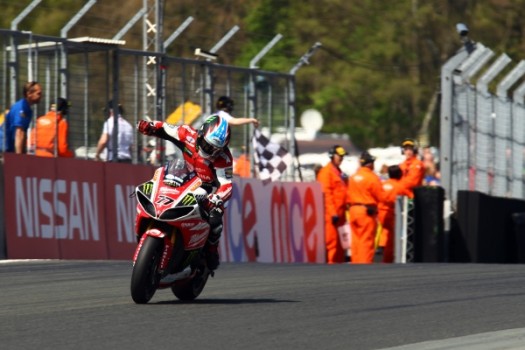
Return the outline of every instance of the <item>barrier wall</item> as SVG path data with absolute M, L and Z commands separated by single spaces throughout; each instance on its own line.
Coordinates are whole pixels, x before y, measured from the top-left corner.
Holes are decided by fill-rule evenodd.
M 136 243 L 134 229 L 135 199 L 130 197 L 136 185 L 152 177 L 154 169 L 148 166 L 112 163 L 106 163 L 64 158 L 48 159 L 25 155 L 5 154 L 3 172 L 4 207 L 3 216 L 6 247 L 6 258 L 11 259 L 108 259 L 131 260 Z M 259 180 L 235 178 L 233 189 L 233 195 L 225 214 L 225 227 L 220 247 L 222 261 L 235 262 L 315 262 L 320 263 L 325 261 L 322 194 L 318 183 L 274 183 L 263 186 Z
M 525 201 L 516 199 L 491 196 L 477 191 L 458 191 L 458 203 L 457 224 L 451 232 L 451 262 L 497 263 L 525 263 L 525 239 L 524 241 L 525 231 L 519 232 L 517 224 L 513 218 L 517 214 L 525 213 Z

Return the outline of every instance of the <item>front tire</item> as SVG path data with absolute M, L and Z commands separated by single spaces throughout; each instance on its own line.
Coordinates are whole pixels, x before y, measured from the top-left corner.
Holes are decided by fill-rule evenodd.
M 138 304 L 145 304 L 152 298 L 158 287 L 160 280 L 160 274 L 157 272 L 162 253 L 163 245 L 163 239 L 147 236 L 140 250 L 133 268 L 131 279 L 131 295 L 134 302 Z

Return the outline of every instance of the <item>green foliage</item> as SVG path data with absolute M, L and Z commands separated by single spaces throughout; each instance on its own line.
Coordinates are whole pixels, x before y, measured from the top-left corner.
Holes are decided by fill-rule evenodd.
M 441 66 L 462 45 L 455 29 L 456 22 L 468 23 L 471 37 L 498 52 L 506 52 L 517 63 L 525 50 L 525 0 L 485 0 L 481 1 L 455 0 L 411 0 L 389 1 L 365 0 L 306 0 L 302 1 L 282 0 L 226 0 L 219 2 L 207 0 L 181 0 L 174 2 L 165 1 L 165 36 L 169 35 L 189 16 L 196 18 L 189 28 L 169 49 L 168 54 L 190 58 L 195 47 L 209 48 L 233 26 L 238 24 L 241 29 L 220 53 L 220 63 L 238 65 L 246 68 L 255 55 L 278 33 L 284 36 L 258 63 L 261 69 L 287 73 L 317 41 L 323 45 L 297 73 L 297 114 L 308 108 L 317 108 L 325 119 L 323 132 L 347 133 L 359 148 L 397 144 L 403 138 L 417 136 L 433 95 L 439 90 L 439 78 Z M 143 0 L 130 0 L 125 2 L 99 0 L 96 10 L 85 16 L 73 30 L 74 35 L 101 35 L 109 38 L 120 29 L 143 4 Z M 84 4 L 71 0 L 45 0 L 18 28 L 46 35 L 58 35 L 61 29 Z M 1 27 L 10 28 L 10 22 L 31 1 L 0 0 L 4 15 L 0 20 Z M 437 146 L 439 125 L 435 119 L 438 114 L 436 109 L 429 133 L 433 144 Z M 140 27 L 136 32 L 137 37 L 127 37 L 127 46 L 142 47 Z

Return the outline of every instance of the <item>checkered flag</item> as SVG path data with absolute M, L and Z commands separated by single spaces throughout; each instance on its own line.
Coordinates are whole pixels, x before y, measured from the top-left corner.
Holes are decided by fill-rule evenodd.
M 255 163 L 258 167 L 259 171 L 259 177 L 263 182 L 263 184 L 277 180 L 285 171 L 287 167 L 292 161 L 292 156 L 287 150 L 276 143 L 272 142 L 257 129 L 256 128 L 252 139 L 253 147 L 255 151 L 254 156 Z

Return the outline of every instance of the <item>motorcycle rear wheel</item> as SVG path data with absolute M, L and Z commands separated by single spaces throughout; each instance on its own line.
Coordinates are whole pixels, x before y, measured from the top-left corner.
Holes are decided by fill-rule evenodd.
M 188 280 L 179 282 L 174 284 L 171 288 L 173 293 L 179 300 L 186 301 L 191 301 L 195 299 L 200 295 L 206 284 L 209 276 L 211 272 L 205 267 L 201 267 L 200 269 L 194 277 Z
M 151 300 L 157 289 L 158 288 L 161 276 L 158 272 L 158 268 L 162 253 L 163 247 L 163 243 L 162 239 L 151 237 L 148 236 L 143 243 L 132 271 L 131 282 L 131 295 L 134 302 L 138 304 L 144 304 Z

